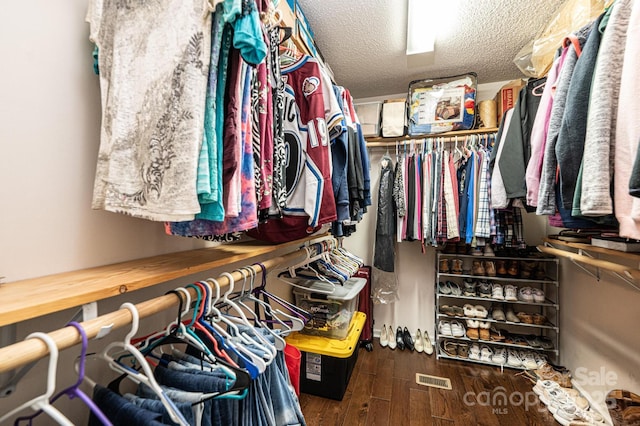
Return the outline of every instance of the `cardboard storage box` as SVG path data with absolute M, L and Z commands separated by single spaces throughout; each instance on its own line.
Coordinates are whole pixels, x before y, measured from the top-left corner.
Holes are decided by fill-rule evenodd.
M 334 339 L 346 339 L 349 331 L 349 325 L 357 308 L 358 295 L 366 283 L 366 279 L 353 277 L 346 281 L 344 285 L 336 284 L 335 291 L 331 294 L 315 293 L 312 285 L 307 290 L 294 287 L 293 292 L 295 296 L 296 305 L 312 314 L 312 318 L 302 331 L 303 334 L 326 337 Z M 323 286 L 322 282 L 316 284 Z
M 299 349 L 302 355 L 300 370 L 300 392 L 337 400 L 342 400 L 358 357 L 359 338 L 367 316 L 360 312 L 356 312 L 351 320 L 347 339 L 339 340 L 316 336 L 310 336 L 299 333 L 293 333 L 286 338 L 287 343 Z
M 516 79 L 518 80 L 513 80 L 506 84 L 497 92 L 496 97 L 498 119 L 499 124 L 504 113 L 508 110 L 514 107 L 519 95 L 519 92 L 523 86 L 524 87 L 525 83 L 523 79 Z

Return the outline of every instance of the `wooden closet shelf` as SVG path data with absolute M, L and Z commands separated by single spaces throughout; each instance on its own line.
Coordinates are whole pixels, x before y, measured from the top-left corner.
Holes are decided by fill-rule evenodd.
M 568 242 L 552 238 L 545 238 L 543 241 L 550 244 L 572 248 L 589 252 L 604 254 L 615 257 L 628 259 L 636 262 L 640 262 L 640 253 L 635 253 L 609 249 L 602 247 L 593 246 L 593 245 L 585 243 L 580 243 Z
M 277 245 L 270 245 L 254 241 L 225 244 L 214 247 L 166 254 L 108 265 L 61 273 L 35 278 L 0 284 L 0 326 L 11 324 L 100 300 L 194 274 L 275 252 L 281 249 L 299 246 L 308 241 L 320 237 L 316 235 L 307 238 Z
M 583 243 L 574 243 L 545 238 L 544 240 L 547 245 L 541 245 L 537 247 L 540 251 L 562 257 L 568 258 L 578 266 L 599 280 L 600 278 L 599 273 L 594 273 L 584 268 L 582 265 L 588 265 L 596 268 L 596 270 L 602 269 L 610 272 L 622 279 L 637 290 L 640 290 L 637 285 L 640 281 L 640 270 L 635 267 L 621 264 L 614 261 L 599 259 L 590 256 L 584 253 L 593 252 L 636 261 L 640 260 L 640 255 L 598 247 Z M 579 252 L 570 251 L 566 249 L 575 249 Z M 552 247 L 551 245 L 559 246 L 560 248 Z
M 368 147 L 391 146 L 398 142 L 413 140 L 418 140 L 428 138 L 432 139 L 435 138 L 453 138 L 457 136 L 462 137 L 470 135 L 488 134 L 497 132 L 499 128 L 483 128 L 479 129 L 446 132 L 437 134 L 430 134 L 411 136 L 406 135 L 397 137 L 369 137 L 365 138 Z

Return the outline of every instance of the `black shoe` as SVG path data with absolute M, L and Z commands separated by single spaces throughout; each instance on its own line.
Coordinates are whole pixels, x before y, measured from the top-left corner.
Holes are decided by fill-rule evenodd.
M 403 331 L 403 339 L 404 345 L 408 350 L 413 351 L 414 351 L 414 342 L 412 337 L 411 334 L 406 327 L 405 327 Z
M 403 333 L 401 328 L 399 327 L 398 326 L 396 333 L 396 340 L 397 346 L 400 350 L 404 350 L 405 348 L 405 343 L 403 339 Z

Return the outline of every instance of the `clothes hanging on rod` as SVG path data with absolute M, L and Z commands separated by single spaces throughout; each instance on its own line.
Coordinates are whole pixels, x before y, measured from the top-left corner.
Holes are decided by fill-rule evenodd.
M 627 115 L 632 105 L 627 96 L 637 85 L 634 46 L 628 37 L 640 20 L 640 8 L 632 1 L 622 0 L 615 2 L 600 16 L 579 30 L 565 38 L 557 53 L 546 80 L 543 92 L 538 99 L 537 81 L 532 81 L 521 91 L 510 123 L 503 121 L 500 130 L 499 144 L 505 144 L 504 150 L 498 149 L 497 154 L 501 158 L 494 163 L 492 181 L 504 183 L 505 193 L 498 184 L 493 197 L 502 204 L 522 199 L 527 209 L 541 215 L 547 215 L 550 225 L 573 229 L 619 230 L 621 237 L 640 239 L 640 228 L 634 220 L 633 199 L 628 188 L 633 176 L 633 165 L 640 139 L 640 132 Z M 522 184 L 519 172 L 522 159 L 525 164 L 525 197 L 520 197 Z M 621 107 L 621 99 L 629 101 Z M 529 142 L 531 155 L 527 156 Z
M 334 231 L 337 236 L 350 236 L 370 203 L 368 156 L 361 128 L 348 90 L 333 84 L 322 62 L 281 46 L 281 30 L 270 1 L 247 1 L 201 3 L 199 9 L 158 7 L 158 11 L 144 10 L 165 27 L 145 29 L 134 24 L 140 10 L 134 7 L 123 13 L 117 4 L 91 4 L 88 15 L 92 40 L 96 43 L 101 85 L 127 92 L 133 83 L 137 97 L 105 97 L 102 143 L 96 179 L 94 207 L 165 222 L 165 233 L 217 241 L 237 240 L 242 232 L 265 225 L 252 236 L 274 242 L 295 240 L 335 220 Z M 178 63 L 151 57 L 155 73 L 164 72 L 171 93 L 153 89 L 147 81 L 127 80 L 129 75 L 140 75 L 141 59 L 127 62 L 131 69 L 122 69 L 121 62 L 112 58 L 133 54 L 120 42 L 119 33 L 144 38 L 152 31 L 170 35 L 172 22 L 184 22 L 179 45 L 174 46 Z M 128 116 L 114 113 L 127 98 L 132 101 L 121 109 L 130 111 L 130 116 L 144 116 L 145 122 L 134 127 L 143 134 L 123 140 L 112 140 L 111 128 L 126 129 Z M 164 49 L 156 46 L 168 43 L 168 38 L 160 36 L 145 41 L 149 53 Z M 340 158 L 332 162 L 330 144 L 347 148 L 346 152 L 336 153 Z M 349 204 L 347 215 L 336 216 L 336 203 Z M 191 110 L 186 102 L 200 105 Z M 159 101 L 147 101 L 152 94 Z M 118 21 L 119 13 L 127 18 Z
M 103 357 L 121 376 L 108 385 L 93 384 L 93 400 L 96 410 L 89 424 L 192 424 L 213 425 L 239 424 L 254 425 L 258 418 L 271 420 L 272 424 L 305 424 L 296 394 L 290 381 L 284 349 L 286 342 L 279 337 L 293 330 L 298 322 L 298 331 L 310 317 L 295 306 L 291 308 L 291 315 L 285 315 L 286 302 L 278 303 L 277 308 L 269 306 L 278 298 L 266 293 L 266 268 L 300 256 L 297 252 L 287 256 L 238 270 L 231 274 L 223 273 L 230 286 L 224 295 L 220 295 L 220 283 L 212 279 L 190 285 L 191 289 L 178 289 L 172 294 L 139 304 L 144 317 L 160 309 L 159 300 L 170 298 L 175 303 L 177 294 L 179 300 L 178 317 L 163 330 L 151 336 L 134 339 L 140 314 L 136 305 L 124 304 L 134 324 L 122 344 L 112 343 L 105 348 Z M 346 261 L 346 254 L 333 239 L 310 244 L 310 250 L 317 252 L 331 248 L 337 263 Z M 142 383 L 135 394 L 119 394 L 120 382 L 129 374 Z M 266 361 L 252 381 L 244 371 L 243 363 L 252 363 L 260 360 Z M 85 334 L 81 325 L 77 328 L 85 345 L 87 337 L 95 337 L 96 324 Z M 233 352 L 239 367 L 233 367 L 234 360 L 220 358 L 220 351 Z M 113 326 L 111 314 L 95 319 L 93 323 L 108 322 Z M 210 333 L 200 326 L 190 338 L 191 328 L 200 323 L 210 326 Z M 187 352 L 176 351 L 174 344 L 187 343 Z M 262 286 L 254 287 L 254 277 L 262 273 Z M 255 300 L 260 309 L 251 310 L 245 301 Z M 24 341 L 0 350 L 13 350 L 29 342 Z M 46 335 L 50 342 L 50 351 L 57 350 L 57 342 Z M 145 367 L 144 374 L 135 370 L 149 361 L 152 366 Z M 222 321 L 229 327 L 223 335 L 218 320 Z M 193 319 L 189 313 L 192 301 L 196 302 Z M 250 299 L 255 295 L 265 295 L 264 300 Z M 100 419 L 99 412 L 104 413 L 108 420 Z M 170 352 L 161 348 L 171 345 Z M 215 310 L 211 320 L 206 318 Z M 83 367 L 85 348 L 81 362 Z M 241 380 L 241 372 L 247 377 Z

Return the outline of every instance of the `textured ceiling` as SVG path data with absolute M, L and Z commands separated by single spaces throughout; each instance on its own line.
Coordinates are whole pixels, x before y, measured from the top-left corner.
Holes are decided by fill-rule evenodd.
M 478 75 L 478 83 L 486 83 L 524 77 L 512 60 L 522 47 L 536 36 L 565 0 L 430 0 L 445 5 L 450 9 L 438 14 L 441 21 L 448 17 L 453 20 L 435 39 L 435 53 L 420 64 L 416 64 L 405 55 L 406 45 L 406 0 L 298 0 L 314 32 L 317 45 L 333 71 L 337 83 L 349 89 L 355 98 L 381 96 L 406 92 L 410 81 L 420 78 L 446 76 L 474 70 Z

